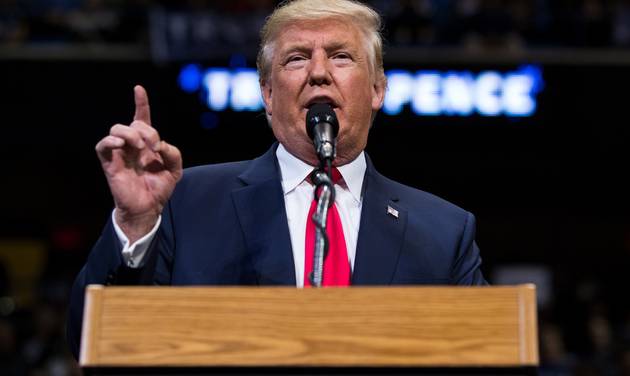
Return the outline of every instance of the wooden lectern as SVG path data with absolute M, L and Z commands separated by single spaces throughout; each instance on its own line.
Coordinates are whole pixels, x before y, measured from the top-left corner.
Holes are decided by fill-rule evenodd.
M 531 285 L 498 287 L 368 287 L 303 289 L 280 287 L 265 288 L 247 287 L 113 287 L 91 286 L 87 287 L 80 361 L 86 374 L 157 374 L 161 375 L 188 374 L 284 374 L 355 374 L 462 374 L 535 374 L 538 358 L 535 287 Z

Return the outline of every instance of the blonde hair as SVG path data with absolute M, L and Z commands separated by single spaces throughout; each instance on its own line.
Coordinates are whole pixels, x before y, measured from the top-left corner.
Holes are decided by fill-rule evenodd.
M 319 20 L 331 18 L 349 19 L 355 23 L 365 36 L 367 50 L 372 68 L 378 79 L 384 79 L 381 28 L 381 19 L 378 13 L 368 6 L 354 0 L 284 0 L 267 19 L 261 31 L 261 42 L 257 58 L 257 67 L 262 84 L 269 78 L 275 40 L 282 29 L 291 23 L 301 21 Z

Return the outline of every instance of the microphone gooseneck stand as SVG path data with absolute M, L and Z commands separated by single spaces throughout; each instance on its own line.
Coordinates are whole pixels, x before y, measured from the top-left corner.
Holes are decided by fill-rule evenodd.
M 314 197 L 317 203 L 316 210 L 311 219 L 314 223 L 316 231 L 315 236 L 313 270 L 308 279 L 312 287 L 321 287 L 323 282 L 324 261 L 327 255 L 329 247 L 329 241 L 326 231 L 328 209 L 334 202 L 335 190 L 332 178 L 332 163 L 336 155 L 336 138 L 339 131 L 339 124 L 333 107 L 328 103 L 314 103 L 309 109 L 306 115 L 306 127 L 307 133 L 313 142 L 320 166 L 311 173 L 311 181 L 315 184 Z
M 311 219 L 314 222 L 316 231 L 315 237 L 313 271 L 308 277 L 312 287 L 322 287 L 323 279 L 323 264 L 329 248 L 329 240 L 326 231 L 326 225 L 328 209 L 334 202 L 335 191 L 334 184 L 332 180 L 332 160 L 320 161 L 320 167 L 312 172 L 311 177 L 312 182 L 315 184 L 314 195 L 317 202 L 316 209 Z

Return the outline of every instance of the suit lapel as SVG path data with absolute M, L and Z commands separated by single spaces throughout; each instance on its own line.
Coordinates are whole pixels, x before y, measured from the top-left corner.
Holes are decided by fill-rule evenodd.
M 232 197 L 244 235 L 247 246 L 251 254 L 258 281 L 262 285 L 296 285 L 295 270 L 282 188 L 275 154 L 277 143 L 267 153 L 251 162 L 250 166 L 239 177 L 246 186 L 232 191 Z
M 387 285 L 391 283 L 402 247 L 407 219 L 407 212 L 397 204 L 399 198 L 391 194 L 394 190 L 389 181 L 375 170 L 370 160 L 366 157 L 367 163 L 360 228 L 358 238 L 356 256 L 352 280 L 352 285 Z M 388 213 L 388 207 L 392 209 Z

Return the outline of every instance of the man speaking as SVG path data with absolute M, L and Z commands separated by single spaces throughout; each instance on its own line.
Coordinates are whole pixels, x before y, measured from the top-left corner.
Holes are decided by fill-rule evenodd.
M 254 160 L 196 167 L 183 171 L 180 150 L 161 139 L 151 123 L 147 93 L 140 85 L 134 88 L 136 111 L 131 125 L 116 124 L 95 147 L 116 205 L 112 215 L 73 286 L 68 325 L 68 338 L 75 356 L 78 352 L 85 285 L 91 284 L 230 285 L 276 285 L 311 286 L 316 242 L 324 236 L 326 249 L 321 282 L 322 286 L 416 284 L 486 284 L 480 269 L 481 260 L 475 241 L 475 221 L 473 215 L 433 195 L 396 183 L 377 173 L 364 151 L 372 122 L 383 101 L 386 85 L 382 57 L 381 21 L 377 13 L 361 3 L 349 0 L 296 0 L 283 3 L 273 12 L 262 29 L 257 63 L 266 114 L 277 141 L 265 154 Z M 314 194 L 313 169 L 322 166 L 334 193 L 326 211 L 325 236 L 313 221 L 319 194 Z M 313 129 L 321 124 L 333 125 L 322 132 Z

